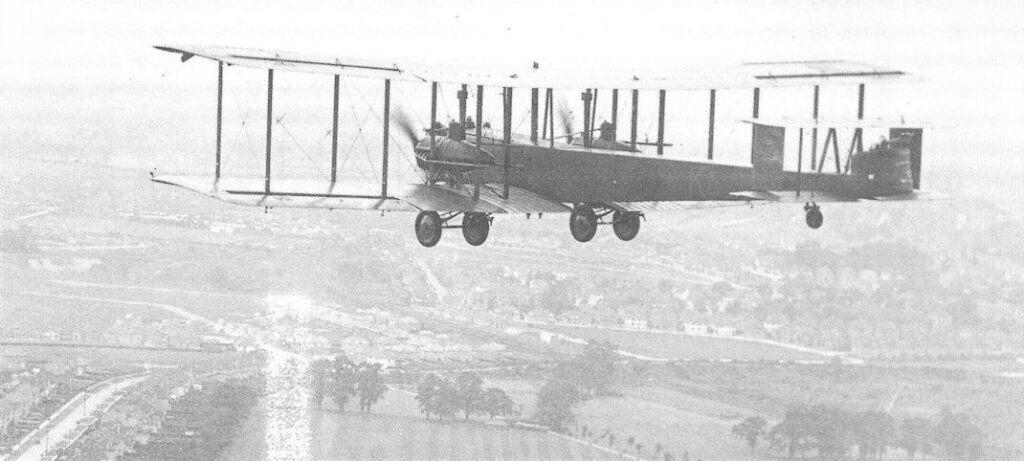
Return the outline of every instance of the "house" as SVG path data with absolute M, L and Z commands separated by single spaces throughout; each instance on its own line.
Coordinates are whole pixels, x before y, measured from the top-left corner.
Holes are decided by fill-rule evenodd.
M 31 384 L 22 383 L 0 398 L 0 434 L 6 435 L 8 428 L 12 428 L 11 422 L 20 418 L 27 414 L 31 409 L 39 397 L 39 389 Z
M 683 331 L 687 334 L 707 334 L 709 331 L 708 325 L 703 324 L 686 322 L 683 326 Z
M 525 315 L 525 321 L 529 322 L 538 323 L 555 323 L 555 317 L 553 313 L 546 309 L 540 308 L 532 310 Z
M 620 314 L 622 320 L 622 324 L 625 328 L 638 329 L 647 329 L 649 323 L 647 310 L 639 307 L 623 309 Z

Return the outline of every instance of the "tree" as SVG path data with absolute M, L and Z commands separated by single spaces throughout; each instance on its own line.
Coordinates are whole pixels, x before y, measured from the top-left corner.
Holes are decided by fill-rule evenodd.
M 890 415 L 877 411 L 869 411 L 859 414 L 854 418 L 852 431 L 854 439 L 858 446 L 860 457 L 870 456 L 878 458 L 885 453 L 887 447 L 894 444 L 896 440 L 896 432 L 895 421 Z
M 381 366 L 378 364 L 369 364 L 365 363 L 360 366 L 356 384 L 356 392 L 359 396 L 360 412 L 370 412 L 372 407 L 386 392 L 388 388 L 384 383 L 380 371 Z
M 932 443 L 932 433 L 933 429 L 928 419 L 920 417 L 904 419 L 900 427 L 900 435 L 898 445 L 907 451 L 909 458 L 913 459 L 918 451 L 929 451 Z
M 477 375 L 470 372 L 462 372 L 457 377 L 455 383 L 455 406 L 464 413 L 464 418 L 468 420 L 471 413 L 479 410 L 482 406 L 483 395 L 482 384 L 482 379 Z
M 340 411 L 344 411 L 349 400 L 355 393 L 357 370 L 356 364 L 343 354 L 336 356 L 334 361 L 333 380 L 333 384 L 330 390 L 331 396 Z
M 576 387 L 571 383 L 558 379 L 551 379 L 539 391 L 537 397 L 537 412 L 536 417 L 538 421 L 556 431 L 562 432 L 566 425 L 574 421 L 573 407 L 580 401 L 580 395 Z
M 757 416 L 753 416 L 747 418 L 743 421 L 732 428 L 732 434 L 737 437 L 745 440 L 750 448 L 752 454 L 753 454 L 759 438 L 765 435 L 765 429 L 767 422 L 763 417 Z
M 501 389 L 492 387 L 483 392 L 483 407 L 488 415 L 492 418 L 499 416 L 508 417 L 512 415 L 515 405 L 512 399 Z
M 935 442 L 942 447 L 947 457 L 953 459 L 962 459 L 975 460 L 981 458 L 984 435 L 979 428 L 972 423 L 968 415 L 963 413 L 953 414 L 948 407 L 944 407 L 941 411 L 938 424 L 935 426 L 933 434 Z
M 330 363 L 326 360 L 321 359 L 313 362 L 310 367 L 311 385 L 313 404 L 317 409 L 321 408 L 328 389 L 328 382 L 330 378 Z
M 581 355 L 577 360 L 580 364 L 582 373 L 581 377 L 583 387 L 595 395 L 603 395 L 614 376 L 615 363 L 619 356 L 617 346 L 607 341 L 589 341 Z
M 424 378 L 418 385 L 416 399 L 419 405 L 421 412 L 429 419 L 431 414 L 437 414 L 440 416 L 439 408 L 440 409 L 439 401 L 441 389 L 445 381 L 433 372 Z

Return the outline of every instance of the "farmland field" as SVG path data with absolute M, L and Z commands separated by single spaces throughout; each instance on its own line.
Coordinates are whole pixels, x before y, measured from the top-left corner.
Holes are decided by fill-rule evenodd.
M 339 412 L 329 403 L 311 416 L 309 457 L 298 453 L 299 458 L 328 459 L 364 459 L 387 460 L 399 459 L 492 460 L 566 460 L 621 459 L 619 454 L 545 432 L 506 428 L 499 425 L 490 426 L 482 424 L 478 418 L 471 422 L 426 420 L 419 413 L 413 396 L 398 389 L 391 389 L 374 409 L 374 413 L 364 415 L 354 411 Z M 261 410 L 256 410 L 236 439 L 219 458 L 224 461 L 237 461 L 255 459 L 276 459 L 266 453 L 264 418 Z
M 537 328 L 553 333 L 560 333 L 573 338 L 581 338 L 587 340 L 607 340 L 626 352 L 657 358 L 689 360 L 712 359 L 757 360 L 826 360 L 823 355 L 763 343 L 733 339 L 642 331 L 631 331 L 602 328 L 553 325 L 544 325 Z

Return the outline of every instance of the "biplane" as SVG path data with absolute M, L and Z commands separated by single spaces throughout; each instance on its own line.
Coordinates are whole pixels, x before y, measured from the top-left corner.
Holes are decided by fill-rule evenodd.
M 157 49 L 180 54 L 183 62 L 198 56 L 218 62 L 216 159 L 213 177 L 154 175 L 153 181 L 184 187 L 231 203 L 267 207 L 297 207 L 418 212 L 414 229 L 419 243 L 428 248 L 437 244 L 444 229 L 459 228 L 469 245 L 481 245 L 487 239 L 494 215 L 567 213 L 571 235 L 580 242 L 591 241 L 600 225 L 611 225 L 617 238 L 627 242 L 636 236 L 646 212 L 669 209 L 673 203 L 757 201 L 803 203 L 807 225 L 817 230 L 824 222 L 819 203 L 867 200 L 914 200 L 922 197 L 920 187 L 922 128 L 864 118 L 864 84 L 907 79 L 907 72 L 848 61 L 757 62 L 709 69 L 680 70 L 668 75 L 598 75 L 587 81 L 572 73 L 545 71 L 535 63 L 522 69 L 494 71 L 459 71 L 419 65 L 224 47 L 161 45 Z M 271 153 L 274 71 L 302 72 L 334 76 L 334 111 L 330 181 L 272 180 Z M 262 69 L 267 75 L 265 174 L 260 179 L 221 176 L 221 129 L 224 66 Z M 370 191 L 355 191 L 337 177 L 338 87 L 340 78 L 379 79 L 383 86 L 380 182 Z M 664 158 L 666 91 L 708 92 L 707 161 Z M 715 163 L 716 90 L 752 90 L 751 135 L 749 166 Z M 759 118 L 760 90 L 796 86 L 813 88 L 813 112 L 807 120 Z M 418 130 L 401 111 L 392 116 L 391 84 L 394 80 L 430 86 L 430 124 Z M 416 165 L 425 174 L 422 183 L 394 185 L 388 182 L 390 134 L 396 128 L 412 142 Z M 827 85 L 845 85 L 858 87 L 858 114 L 849 120 L 826 120 L 819 117 L 819 87 Z M 556 137 L 553 89 L 580 91 L 583 130 Z M 657 140 L 638 140 L 638 92 L 657 93 Z M 438 85 L 458 87 L 458 118 L 444 125 L 437 115 Z M 483 99 L 485 87 L 500 88 L 503 127 L 496 129 L 483 122 Z M 513 134 L 512 104 L 519 91 L 528 92 L 530 103 L 530 133 Z M 787 131 L 800 137 L 795 171 L 783 167 Z M 596 125 L 597 92 L 611 92 L 611 120 Z M 865 150 L 862 132 L 867 127 L 888 129 L 889 138 Z M 619 91 L 630 94 L 628 129 L 619 130 Z M 854 131 L 844 160 L 837 138 L 840 128 Z M 470 87 L 476 86 L 476 118 L 467 113 Z M 803 154 L 805 132 L 812 141 L 808 154 Z

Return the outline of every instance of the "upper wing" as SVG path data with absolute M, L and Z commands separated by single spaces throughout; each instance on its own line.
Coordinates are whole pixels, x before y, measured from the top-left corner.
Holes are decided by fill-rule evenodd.
M 311 55 L 289 52 L 200 45 L 157 45 L 157 49 L 181 54 L 183 61 L 199 56 L 228 64 L 256 68 L 406 81 L 470 84 L 506 87 L 575 89 L 582 88 L 604 88 L 650 90 L 701 90 L 791 86 L 857 84 L 872 81 L 893 81 L 907 78 L 908 74 L 902 71 L 863 63 L 836 60 L 745 63 L 740 65 L 675 68 L 660 72 L 637 73 L 631 72 L 588 74 L 575 69 L 550 69 L 531 66 L 503 68 L 473 68 L 359 59 Z

